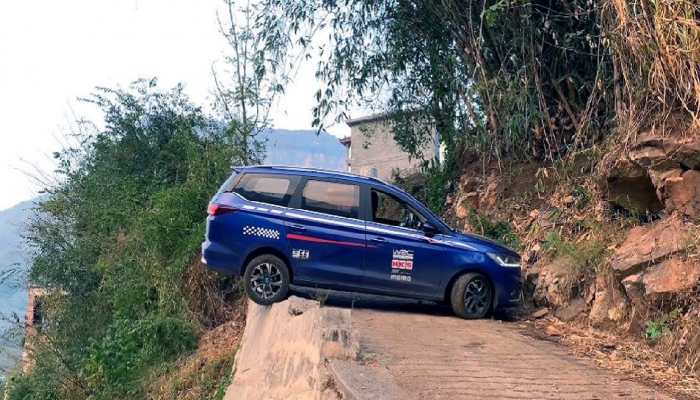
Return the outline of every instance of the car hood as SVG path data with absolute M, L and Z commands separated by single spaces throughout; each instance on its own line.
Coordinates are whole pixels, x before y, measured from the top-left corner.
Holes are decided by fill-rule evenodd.
M 468 233 L 456 232 L 449 235 L 453 240 L 466 245 L 477 251 L 488 253 L 499 253 L 519 256 L 516 252 L 503 245 L 485 237 L 476 234 Z

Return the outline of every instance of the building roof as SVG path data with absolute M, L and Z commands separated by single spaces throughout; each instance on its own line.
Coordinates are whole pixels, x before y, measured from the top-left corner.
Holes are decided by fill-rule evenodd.
M 367 123 L 379 121 L 389 119 L 390 115 L 386 113 L 379 113 L 352 119 L 347 120 L 346 123 L 349 127 L 352 127 L 363 123 Z

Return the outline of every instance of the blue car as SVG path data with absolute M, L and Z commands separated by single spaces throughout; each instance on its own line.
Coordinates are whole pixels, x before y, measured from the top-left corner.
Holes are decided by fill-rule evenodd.
M 268 305 L 286 298 L 291 284 L 302 286 L 447 302 L 458 316 L 469 319 L 482 318 L 494 310 L 516 306 L 520 301 L 521 281 L 520 258 L 514 251 L 479 236 L 456 232 L 419 201 L 401 189 L 376 179 L 344 173 L 301 168 L 273 166 L 237 167 L 213 198 L 208 208 L 206 237 L 202 247 L 202 261 L 214 270 L 243 277 L 246 293 L 257 304 Z

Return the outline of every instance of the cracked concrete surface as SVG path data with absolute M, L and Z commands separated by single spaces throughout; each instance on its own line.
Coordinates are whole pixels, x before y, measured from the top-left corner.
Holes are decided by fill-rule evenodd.
M 383 310 L 355 309 L 352 313 L 353 333 L 357 336 L 365 364 L 382 371 L 383 376 L 390 376 L 389 385 L 399 387 L 403 392 L 401 399 L 611 399 L 619 398 L 638 399 L 670 399 L 671 397 L 658 390 L 625 379 L 569 354 L 563 346 L 523 335 L 515 324 L 492 320 L 465 321 L 448 315 L 434 315 Z M 358 393 L 356 398 L 363 398 L 364 394 Z M 386 395 L 384 399 L 397 398 Z

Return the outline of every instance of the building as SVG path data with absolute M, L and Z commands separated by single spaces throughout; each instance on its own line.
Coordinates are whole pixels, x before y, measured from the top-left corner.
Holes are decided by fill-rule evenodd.
M 386 114 L 377 114 L 346 121 L 347 125 L 351 128 L 351 135 L 340 140 L 341 144 L 345 145 L 347 149 L 347 171 L 365 176 L 376 177 L 383 180 L 389 181 L 395 172 L 405 174 L 418 169 L 424 160 L 411 158 L 408 153 L 403 151 L 395 140 L 390 120 Z M 441 153 L 440 148 L 439 135 L 435 133 L 433 143 L 429 143 L 423 151 L 425 160 L 435 159 L 439 161 Z
M 22 356 L 22 368 L 25 373 L 28 373 L 34 365 L 34 346 L 46 322 L 45 317 L 45 299 L 48 292 L 43 288 L 31 286 L 29 290 L 29 299 L 27 307 L 25 323 L 25 335 Z

